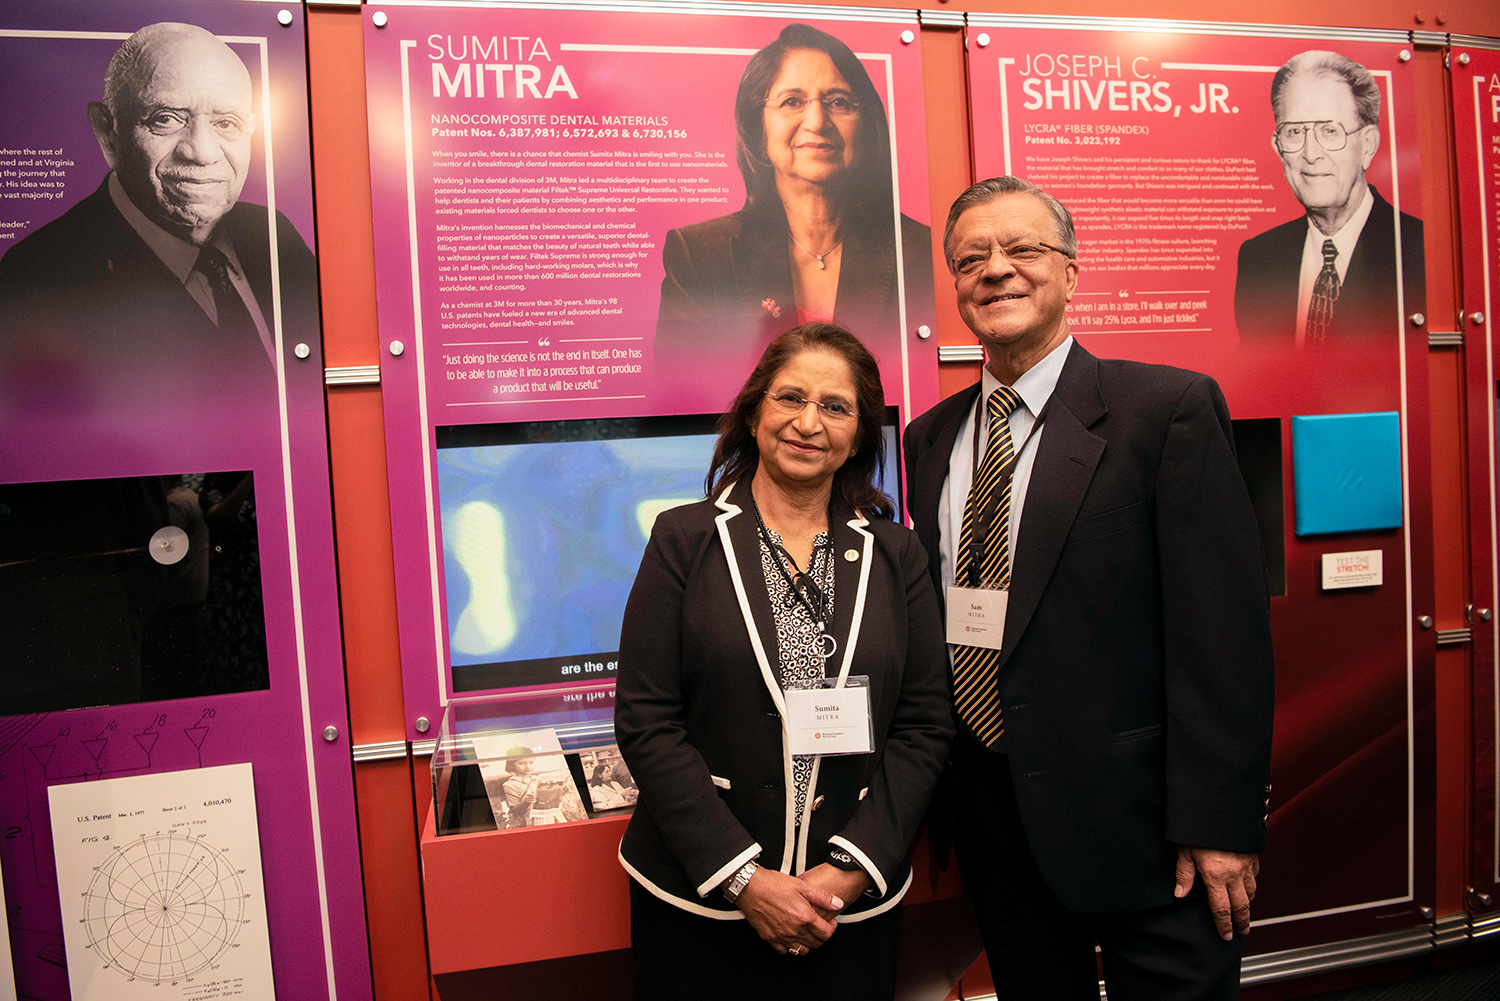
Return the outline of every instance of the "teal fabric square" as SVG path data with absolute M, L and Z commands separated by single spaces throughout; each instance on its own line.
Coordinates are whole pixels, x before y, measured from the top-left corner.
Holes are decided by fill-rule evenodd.
M 1402 524 L 1402 495 L 1399 415 L 1395 412 L 1293 416 L 1292 437 L 1296 536 L 1399 528 Z

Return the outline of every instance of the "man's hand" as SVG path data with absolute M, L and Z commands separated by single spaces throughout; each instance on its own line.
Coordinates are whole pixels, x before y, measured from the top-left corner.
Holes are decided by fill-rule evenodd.
M 801 879 L 820 887 L 835 896 L 841 902 L 857 899 L 869 886 L 871 882 L 870 877 L 863 870 L 851 871 L 842 870 L 827 863 L 823 863 L 803 873 Z M 839 910 L 828 910 L 818 907 L 819 916 L 831 921 Z
M 843 910 L 844 900 L 814 883 L 763 866 L 756 870 L 736 902 L 756 932 L 781 955 L 795 949 L 792 955 L 805 954 L 825 942 L 833 933 L 836 926 L 822 915 Z
M 1201 874 L 1216 927 L 1222 938 L 1227 941 L 1232 940 L 1234 930 L 1247 935 L 1250 929 L 1250 903 L 1256 895 L 1256 879 L 1260 866 L 1257 854 L 1246 854 L 1178 845 L 1175 897 L 1184 898 L 1192 887 L 1196 874 Z

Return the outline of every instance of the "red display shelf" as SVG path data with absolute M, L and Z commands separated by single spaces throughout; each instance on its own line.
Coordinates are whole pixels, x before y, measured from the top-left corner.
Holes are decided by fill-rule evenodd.
M 436 836 L 432 811 L 427 810 L 420 842 L 430 969 L 434 975 L 622 949 L 629 946 L 628 877 L 618 862 L 617 849 L 629 817 L 610 817 L 560 825 Z

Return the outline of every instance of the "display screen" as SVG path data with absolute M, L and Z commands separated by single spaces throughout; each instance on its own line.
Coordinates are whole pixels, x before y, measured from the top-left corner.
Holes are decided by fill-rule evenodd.
M 683 416 L 438 427 L 437 460 L 447 632 L 454 690 L 464 692 L 606 678 L 615 673 L 623 610 L 656 516 L 669 508 L 702 500 L 719 415 Z M 888 495 L 900 498 L 896 408 L 888 408 L 885 430 L 887 455 L 879 481 Z

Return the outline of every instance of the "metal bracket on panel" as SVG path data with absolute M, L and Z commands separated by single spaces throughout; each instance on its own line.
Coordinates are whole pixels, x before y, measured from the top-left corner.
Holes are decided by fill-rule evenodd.
M 331 367 L 325 368 L 325 384 L 329 386 L 372 385 L 380 383 L 380 370 L 378 365 Z
M 1470 920 L 1470 937 L 1476 940 L 1500 934 L 1500 915 L 1486 918 Z
M 1412 45 L 1418 45 L 1440 47 L 1447 47 L 1450 43 L 1451 33 L 1436 31 L 1414 30 L 1410 32 Z
M 305 0 L 305 6 L 310 9 L 329 8 L 339 9 L 340 8 L 359 8 L 362 4 L 363 0 Z
M 1471 629 L 1466 627 L 1454 629 L 1438 630 L 1436 634 L 1436 646 L 1442 646 L 1460 645 L 1471 642 L 1472 637 Z
M 939 363 L 977 362 L 982 363 L 984 359 L 983 346 L 976 344 L 970 345 L 939 345 Z
M 924 26 L 963 27 L 965 23 L 965 16 L 963 11 L 919 10 L 918 14 L 920 23 Z
M 1370 964 L 1427 952 L 1433 948 L 1432 926 L 1426 923 L 1416 927 L 1379 935 L 1263 954 L 1244 958 L 1241 967 L 1241 985 L 1264 983 Z
M 1441 949 L 1465 943 L 1469 940 L 1469 919 L 1467 914 L 1461 912 L 1437 919 L 1433 926 L 1433 935 L 1435 947 Z
M 430 756 L 435 752 L 438 742 L 436 739 L 423 741 L 413 741 L 410 745 L 412 757 L 416 757 Z
M 1493 37 L 1450 33 L 1449 38 L 1449 44 L 1454 47 L 1474 49 L 1493 50 L 1500 50 L 1500 38 Z
M 406 759 L 408 752 L 408 746 L 406 740 L 394 740 L 392 741 L 355 745 L 352 751 L 353 762 L 360 763 L 387 760 Z
M 1462 347 L 1464 343 L 1464 334 L 1460 331 L 1429 331 L 1428 336 L 1429 349 L 1456 347 Z

